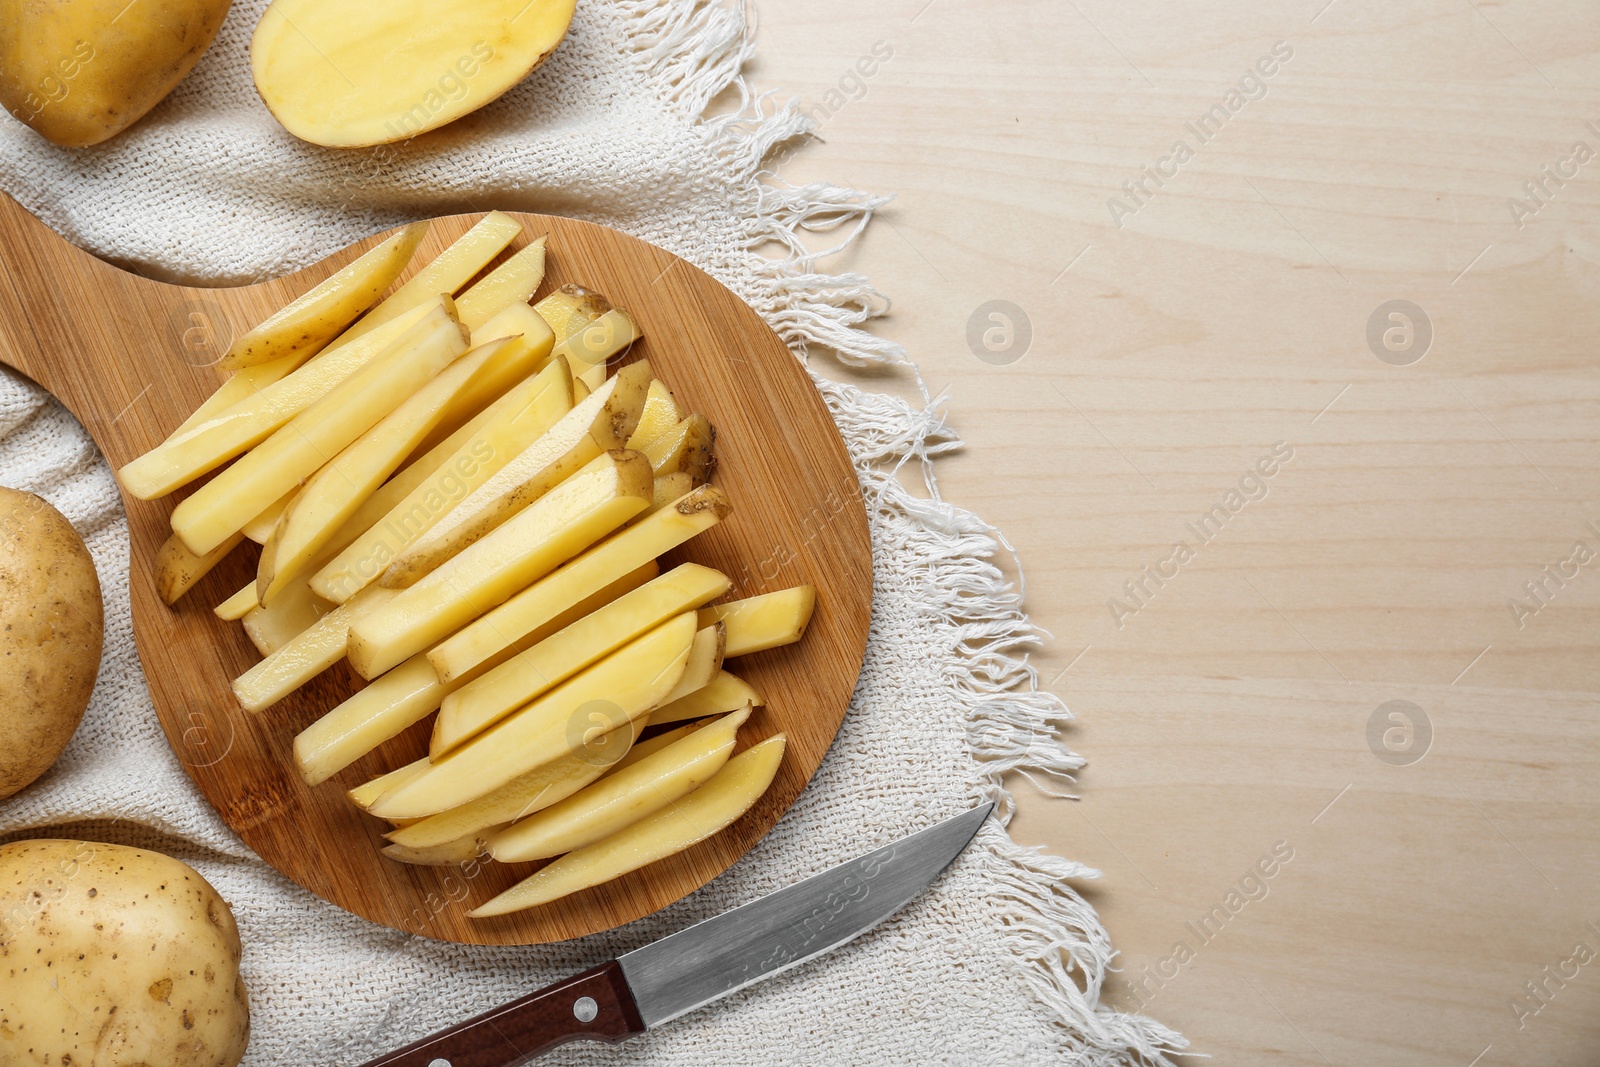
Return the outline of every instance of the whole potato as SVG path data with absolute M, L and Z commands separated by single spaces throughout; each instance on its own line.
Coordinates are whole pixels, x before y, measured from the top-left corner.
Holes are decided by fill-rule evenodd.
M 7 0 L 0 0 L 0 105 L 55 144 L 85 147 L 106 140 L 142 117 L 177 85 L 206 51 L 229 10 L 231 0 Z
M 246 991 L 237 971 L 242 948 L 230 907 L 195 870 L 163 854 L 121 846 L 71 840 L 31 840 L 0 846 L 0 1062 L 10 1067 L 234 1067 L 242 1057 L 250 1034 Z
M 0 797 L 10 796 L 42 775 L 55 761 L 76 730 L 92 693 L 102 652 L 103 614 L 99 583 L 89 552 L 69 522 L 43 498 L 0 486 L 0 692 L 6 695 L 0 706 L 0 731 L 7 743 L 0 746 Z

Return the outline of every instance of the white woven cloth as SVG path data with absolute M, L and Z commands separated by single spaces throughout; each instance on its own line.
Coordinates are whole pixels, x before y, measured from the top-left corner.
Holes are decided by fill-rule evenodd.
M 41 493 L 62 510 L 89 542 L 105 592 L 107 632 L 100 679 L 84 724 L 56 768 L 0 808 L 0 833 L 72 835 L 159 848 L 195 865 L 232 904 L 245 942 L 244 969 L 254 1012 L 248 1065 L 354 1064 L 993 797 L 1011 812 L 1000 778 L 1015 769 L 1065 776 L 1082 763 L 1053 740 L 1066 709 L 1037 688 L 1022 654 L 1038 638 L 991 558 L 997 541 L 978 519 L 937 499 L 912 496 L 891 474 L 913 474 L 955 443 L 935 412 L 817 378 L 861 471 L 876 551 L 876 606 L 866 664 L 844 729 L 811 785 L 769 836 L 713 884 L 648 919 L 579 941 L 526 949 L 469 948 L 412 937 L 359 920 L 284 880 L 243 846 L 193 788 L 155 719 L 130 635 L 127 532 L 111 475 L 75 421 L 29 383 L 0 372 L 0 483 Z M 879 201 L 846 189 L 774 186 L 760 170 L 771 147 L 803 133 L 803 119 L 750 97 L 739 74 L 751 47 L 742 13 L 693 0 L 583 0 L 570 38 L 531 79 L 477 115 L 405 146 L 351 153 L 299 144 L 271 120 L 249 83 L 248 38 L 266 0 L 237 0 L 217 43 L 173 96 L 133 129 L 96 150 L 58 150 L 8 118 L 0 118 L 0 186 L 75 243 L 147 273 L 226 284 L 298 268 L 378 229 L 428 215 L 498 207 L 574 215 L 621 228 L 691 259 L 746 297 L 803 356 L 814 347 L 836 352 L 835 376 L 853 363 L 901 360 L 898 350 L 854 328 L 883 305 L 861 277 L 823 275 L 797 242 L 800 231 L 864 226 Z M 570 1045 L 548 1058 L 554 1063 L 815 1064 L 1162 1064 L 1183 1039 L 1155 1022 L 1101 1007 L 1099 987 L 1114 954 L 1102 926 L 1068 881 L 1096 875 L 1081 865 L 1020 848 L 992 821 L 947 875 L 894 919 L 848 947 L 622 1046 Z M 702 121 L 710 99 L 731 86 L 743 95 L 734 114 Z

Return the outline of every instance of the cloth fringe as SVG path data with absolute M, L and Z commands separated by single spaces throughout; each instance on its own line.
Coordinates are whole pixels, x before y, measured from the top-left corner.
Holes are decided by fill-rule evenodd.
M 749 293 L 757 309 L 802 360 L 819 346 L 851 366 L 898 364 L 914 377 L 925 401 L 922 407 L 811 374 L 850 446 L 872 521 L 905 533 L 895 540 L 920 552 L 928 620 L 949 640 L 945 682 L 965 716 L 968 743 L 980 770 L 974 798 L 994 800 L 1003 826 L 1015 811 L 1005 776 L 1020 773 L 1050 795 L 1067 796 L 1073 773 L 1086 763 L 1057 737 L 1072 716 L 1059 697 L 1042 690 L 1027 654 L 1046 637 L 1026 616 L 1022 593 L 993 562 L 1005 540 L 977 516 L 940 499 L 932 460 L 962 446 L 899 345 L 868 333 L 863 324 L 889 310 L 889 302 L 862 274 L 826 274 L 817 262 L 851 245 L 890 198 L 820 182 L 798 187 L 781 183 L 767 165 L 776 148 L 810 134 L 811 123 L 793 100 L 779 105 L 772 93 L 755 94 L 742 73 L 753 51 L 753 24 L 742 2 L 731 6 L 711 0 L 623 0 L 622 7 L 636 24 L 635 57 L 669 106 L 698 123 L 711 154 L 722 163 L 743 201 L 734 207 L 743 233 Z M 1001 833 L 988 835 L 995 899 L 1003 903 L 1003 944 L 1022 965 L 1026 983 L 1057 1020 L 1062 1045 L 1089 1067 L 1140 1064 L 1167 1065 L 1188 1046 L 1182 1035 L 1151 1019 L 1101 1006 L 1100 995 L 1116 954 L 1092 906 L 1068 882 L 1100 876 L 1097 870 L 1013 842 Z M 903 469 L 915 462 L 929 495 L 918 498 L 900 481 Z M 843 230 L 836 243 L 820 252 L 811 250 L 802 235 Z M 704 114 L 725 93 L 737 93 L 737 104 L 715 117 Z

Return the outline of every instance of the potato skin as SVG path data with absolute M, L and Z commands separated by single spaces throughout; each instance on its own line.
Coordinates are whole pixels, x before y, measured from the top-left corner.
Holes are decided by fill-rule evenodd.
M 0 731 L 7 743 L 0 746 L 0 797 L 10 796 L 35 780 L 54 763 L 78 726 L 92 693 L 101 657 L 103 634 L 103 610 L 98 579 L 87 547 L 63 515 L 37 495 L 0 487 L 0 694 Z
M 156 852 L 86 841 L 32 840 L 0 846 L 0 1063 L 14 1067 L 234 1067 L 243 1057 L 250 1033 L 247 995 L 237 972 L 242 948 L 230 907 L 200 875 L 185 864 Z
M 89 146 L 108 139 L 142 117 L 177 85 L 206 51 L 229 10 L 232 0 L 143 0 L 130 7 L 126 0 L 0 0 L 0 105 L 48 139 L 64 146 Z

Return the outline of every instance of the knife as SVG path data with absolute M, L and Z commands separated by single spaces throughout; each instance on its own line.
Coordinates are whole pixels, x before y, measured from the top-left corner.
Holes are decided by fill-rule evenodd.
M 887 919 L 930 884 L 960 854 L 993 809 L 991 802 L 674 934 L 367 1063 L 364 1067 L 512 1067 L 569 1041 L 586 1039 L 614 1043 L 657 1027 L 720 998 L 796 966 L 848 942 Z

